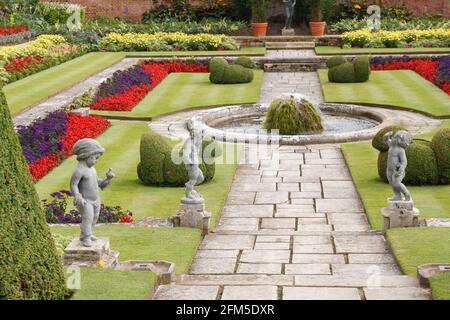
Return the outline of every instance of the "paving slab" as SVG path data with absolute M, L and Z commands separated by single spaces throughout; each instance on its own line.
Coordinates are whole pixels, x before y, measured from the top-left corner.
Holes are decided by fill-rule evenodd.
M 418 286 L 418 282 L 416 278 L 403 275 L 388 275 L 390 276 L 379 275 L 375 277 L 369 274 L 355 274 L 351 275 L 295 275 L 295 286 L 335 287 L 377 287 L 381 288 L 388 287 L 392 288 L 411 287 Z
M 290 183 L 285 182 L 281 183 L 277 183 L 277 190 L 280 191 L 289 191 L 296 192 L 300 191 L 300 188 L 299 183 Z
M 243 250 L 242 254 L 240 258 L 240 262 L 253 263 L 289 263 L 290 255 L 290 250 Z
M 274 285 L 281 286 L 285 285 L 289 286 L 294 284 L 294 276 L 290 275 L 273 275 L 253 274 L 249 275 L 241 274 L 235 274 L 233 275 L 181 275 L 176 278 L 176 283 L 184 285 L 198 285 L 196 286 L 205 285 Z
M 291 237 L 289 236 L 279 235 L 281 236 L 272 236 L 258 235 L 256 238 L 256 243 L 261 242 L 274 242 L 279 243 L 280 242 L 286 243 L 290 243 L 290 241 Z
M 395 263 L 395 261 L 394 257 L 390 254 L 350 254 L 349 253 L 348 258 L 350 264 L 359 264 L 357 263 L 369 264 L 373 263 L 377 264 L 386 263 L 391 264 Z
M 214 258 L 218 259 L 227 258 L 237 258 L 238 254 L 239 254 L 239 250 L 198 250 L 196 254 L 196 258 Z
M 291 229 L 295 230 L 296 226 L 296 219 L 294 218 L 263 218 L 261 224 L 261 228 L 264 229 Z
M 190 269 L 190 274 L 230 274 L 234 273 L 234 271 L 236 264 L 236 258 L 224 258 L 220 259 L 214 258 L 196 258 L 193 262 Z
M 331 245 L 332 241 L 330 236 L 325 236 L 313 235 L 311 236 L 294 236 L 293 239 L 294 244 L 309 245 L 322 245 L 327 244 Z
M 163 285 L 159 286 L 155 294 L 154 300 L 215 300 L 218 294 L 219 286 L 209 285 L 211 286 L 203 286 L 191 285 L 187 286 L 181 285 L 172 285 Z
M 252 263 L 239 263 L 237 270 L 238 275 L 239 274 L 276 274 L 280 275 L 281 273 L 282 265 L 279 263 L 260 263 L 256 264 Z
M 331 274 L 331 268 L 329 264 L 286 264 L 285 267 L 285 274 L 290 275 L 321 275 L 319 274 L 327 275 Z
M 335 288 L 331 287 L 327 288 L 325 287 L 321 288 L 303 287 L 283 287 L 283 300 L 362 300 L 359 294 L 357 288 Z
M 292 259 L 292 263 L 297 263 L 318 264 L 345 264 L 345 259 L 344 255 L 334 254 L 293 254 Z
M 430 300 L 431 298 L 429 291 L 425 289 L 415 287 L 403 288 L 365 288 L 363 289 L 365 296 L 367 300 Z
M 276 300 L 278 299 L 278 291 L 277 286 L 225 286 L 223 292 L 221 300 Z
M 373 264 L 340 264 L 332 265 L 332 270 L 333 274 L 337 275 L 342 274 L 350 274 L 352 275 L 357 274 L 382 275 L 380 274 L 387 275 L 400 275 L 402 274 L 398 268 L 395 264 L 377 264 L 371 263 Z
M 294 243 L 293 249 L 293 253 L 295 254 L 300 253 L 334 253 L 333 246 L 330 244 L 302 244 Z
M 202 249 L 219 249 L 223 250 L 232 249 L 249 249 L 253 248 L 254 241 L 256 236 L 250 235 L 226 235 L 214 234 L 210 234 L 206 235 L 200 247 Z
M 275 192 L 257 192 L 255 200 L 255 204 L 275 204 L 288 203 L 289 201 L 289 193 L 285 191 L 277 191 Z
M 222 210 L 222 217 L 231 217 L 242 218 L 246 217 L 255 218 L 272 217 L 274 212 L 274 206 L 270 204 L 268 205 L 226 205 Z
M 288 242 L 279 242 L 281 243 L 273 242 L 256 242 L 254 248 L 256 250 L 260 249 L 263 250 L 289 250 L 290 248 L 290 243 Z
M 230 205 L 249 205 L 254 203 L 255 195 L 256 197 L 256 192 L 242 192 L 236 193 L 238 192 L 228 193 L 227 204 Z
M 364 212 L 364 209 L 360 200 L 358 199 L 316 199 L 316 208 L 317 212 L 340 212 L 344 213 L 347 212 Z

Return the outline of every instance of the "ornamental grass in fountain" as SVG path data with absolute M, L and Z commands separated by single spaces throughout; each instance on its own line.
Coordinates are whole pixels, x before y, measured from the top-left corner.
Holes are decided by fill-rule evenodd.
M 280 98 L 273 101 L 268 109 L 264 123 L 263 128 L 267 130 L 279 130 L 279 134 L 286 135 L 290 135 L 310 133 L 321 133 L 324 129 L 320 113 L 315 108 L 310 102 L 303 98 L 296 98 L 292 96 L 287 98 Z

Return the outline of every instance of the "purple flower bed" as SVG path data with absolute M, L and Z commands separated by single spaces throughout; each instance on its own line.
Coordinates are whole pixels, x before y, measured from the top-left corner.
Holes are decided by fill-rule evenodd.
M 31 164 L 43 157 L 60 152 L 63 148 L 63 144 L 60 138 L 62 136 L 66 133 L 67 129 L 66 125 L 67 121 L 67 114 L 64 112 L 57 111 L 49 114 L 43 119 L 38 119 L 28 126 L 18 126 L 18 132 L 19 138 L 27 163 Z
M 151 77 L 145 70 L 141 65 L 137 65 L 128 69 L 115 72 L 112 76 L 100 85 L 96 96 L 96 100 L 114 95 L 118 93 L 121 93 L 126 91 L 137 85 L 145 84 L 150 85 L 151 83 Z
M 439 81 L 450 81 L 450 55 L 447 55 L 439 59 L 439 62 L 436 73 L 436 76 Z

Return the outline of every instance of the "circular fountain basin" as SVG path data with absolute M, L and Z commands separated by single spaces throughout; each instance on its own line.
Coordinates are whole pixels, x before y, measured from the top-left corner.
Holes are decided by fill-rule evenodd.
M 213 137 L 218 140 L 228 142 L 265 143 L 273 143 L 297 145 L 307 144 L 330 143 L 338 143 L 371 139 L 380 128 L 389 124 L 384 114 L 370 110 L 366 107 L 353 105 L 337 104 L 330 104 L 322 103 L 319 107 L 323 115 L 323 121 L 325 129 L 322 133 L 294 135 L 280 135 L 274 132 L 268 132 L 262 129 L 262 123 L 269 105 L 243 105 L 223 107 L 214 109 L 197 116 L 191 119 L 204 130 L 205 134 Z

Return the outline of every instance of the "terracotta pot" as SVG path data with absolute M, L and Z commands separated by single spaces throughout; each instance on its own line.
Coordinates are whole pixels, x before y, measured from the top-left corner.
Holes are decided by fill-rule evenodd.
M 314 36 L 323 36 L 325 31 L 326 22 L 311 22 L 313 21 L 309 22 L 309 23 L 311 34 Z
M 266 36 L 268 27 L 268 23 L 266 22 L 262 23 L 252 23 L 252 25 L 253 35 L 257 37 L 264 36 Z

